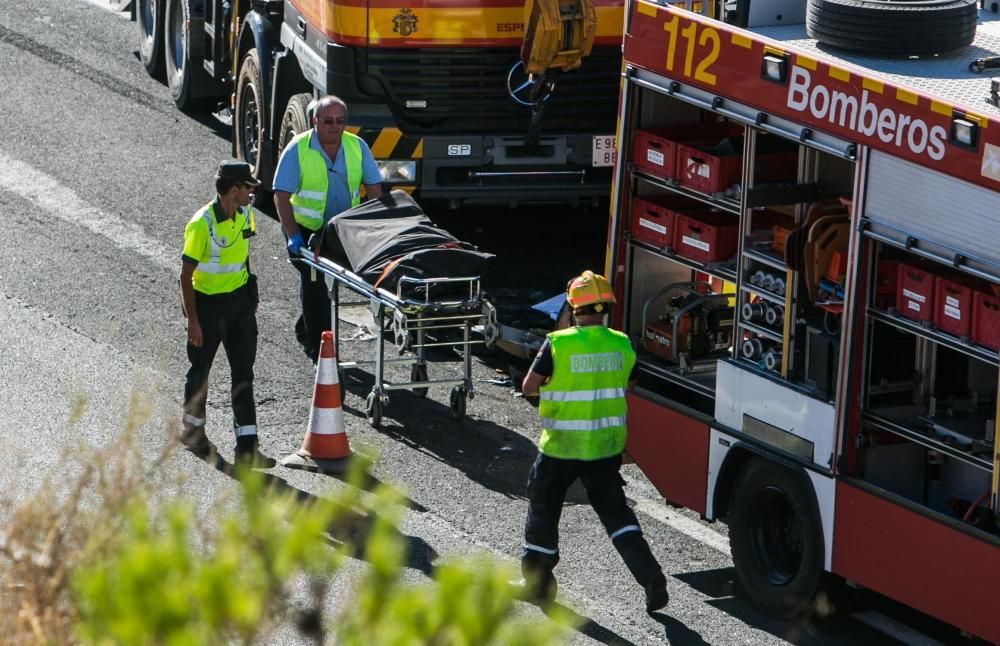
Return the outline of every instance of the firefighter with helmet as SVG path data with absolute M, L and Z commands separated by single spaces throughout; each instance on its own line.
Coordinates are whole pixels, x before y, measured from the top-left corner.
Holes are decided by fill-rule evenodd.
M 626 503 L 620 470 L 626 437 L 626 388 L 632 384 L 635 355 L 627 335 L 606 327 L 606 316 L 615 299 L 609 280 L 588 270 L 569 282 L 566 295 L 576 325 L 549 334 L 524 379 L 522 389 L 524 396 L 540 396 L 539 413 L 542 428 L 538 454 L 530 472 L 527 487 L 529 501 L 521 566 L 524 578 L 518 584 L 523 599 L 546 603 L 555 598 L 557 586 L 553 571 L 559 560 L 558 525 L 567 488 L 579 477 L 598 517 L 634 578 L 644 589 L 648 613 L 666 607 L 669 597 L 663 572 L 643 536 L 637 518 Z

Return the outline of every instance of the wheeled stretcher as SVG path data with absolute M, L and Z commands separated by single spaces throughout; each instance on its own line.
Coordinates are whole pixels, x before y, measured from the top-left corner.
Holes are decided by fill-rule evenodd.
M 467 400 L 475 397 L 471 373 L 471 347 L 477 344 L 491 345 L 500 333 L 495 310 L 483 295 L 480 280 L 491 254 L 483 253 L 435 226 L 407 193 L 398 190 L 378 199 L 368 201 L 331 219 L 319 237 L 292 262 L 303 263 L 325 278 L 331 305 L 332 328 L 340 372 L 373 364 L 375 383 L 366 400 L 366 417 L 373 427 L 379 426 L 391 390 L 409 389 L 419 397 L 426 397 L 430 385 L 453 386 L 449 400 L 452 418 L 464 418 Z M 374 360 L 343 361 L 339 349 L 340 308 L 353 305 L 341 302 L 341 287 L 367 299 L 372 314 L 377 340 Z M 452 347 L 462 349 L 462 376 L 429 380 L 425 352 L 430 347 Z M 410 365 L 409 382 L 388 382 L 385 376 L 385 364 Z M 399 357 L 385 358 L 386 335 L 390 335 Z M 482 329 L 482 338 L 473 338 L 473 328 Z

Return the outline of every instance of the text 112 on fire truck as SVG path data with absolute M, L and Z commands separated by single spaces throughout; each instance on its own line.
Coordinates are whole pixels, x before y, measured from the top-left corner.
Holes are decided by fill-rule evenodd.
M 808 610 L 828 572 L 987 639 L 1000 642 L 1000 616 L 994 608 L 1000 565 L 997 420 L 1000 335 L 1000 114 L 996 104 L 997 83 L 968 69 L 972 58 L 1000 50 L 1000 28 L 972 22 L 975 43 L 930 56 L 890 57 L 849 51 L 816 41 L 817 25 L 785 24 L 790 15 L 810 23 L 826 0 L 782 4 L 770 17 L 735 11 L 723 22 L 681 9 L 635 0 L 626 5 L 625 61 L 607 269 L 619 296 L 614 322 L 639 346 L 640 383 L 629 399 L 629 453 L 669 502 L 727 522 L 738 581 L 756 605 L 785 618 Z

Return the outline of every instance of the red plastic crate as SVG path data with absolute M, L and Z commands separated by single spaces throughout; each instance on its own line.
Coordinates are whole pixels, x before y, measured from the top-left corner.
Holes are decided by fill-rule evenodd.
M 874 299 L 875 306 L 882 309 L 888 309 L 895 305 L 896 300 L 899 271 L 900 262 L 895 260 L 883 260 L 878 263 L 876 269 Z
M 733 136 L 708 145 L 698 142 L 679 144 L 677 150 L 676 175 L 680 185 L 705 193 L 717 193 L 722 192 L 741 181 L 743 140 L 742 136 Z M 760 146 L 755 156 L 754 183 L 767 182 L 794 181 L 797 169 L 797 152 L 793 150 L 771 150 L 775 144 Z
M 633 238 L 661 247 L 671 247 L 673 243 L 675 214 L 684 211 L 692 211 L 701 207 L 697 202 L 680 197 L 663 197 L 637 198 L 632 199 L 630 231 Z
M 636 130 L 633 162 L 638 169 L 661 179 L 673 179 L 676 175 L 676 156 L 678 144 L 682 142 L 705 142 L 716 141 L 731 134 L 735 134 L 740 127 L 733 124 L 724 122 L 686 124 Z
M 711 262 L 727 260 L 737 252 L 739 231 L 736 216 L 718 211 L 704 211 L 693 213 L 677 213 L 675 219 L 675 233 L 673 249 L 677 255 L 700 262 Z
M 972 340 L 976 343 L 994 350 L 1000 350 L 1000 298 L 991 293 L 981 292 L 974 292 L 973 301 Z
M 940 330 L 957 337 L 966 337 L 970 335 L 973 315 L 973 290 L 967 281 L 938 277 L 935 283 L 934 325 Z
M 924 322 L 932 321 L 934 314 L 935 278 L 932 273 L 912 264 L 900 263 L 898 270 L 896 302 L 896 307 L 900 314 L 913 320 Z

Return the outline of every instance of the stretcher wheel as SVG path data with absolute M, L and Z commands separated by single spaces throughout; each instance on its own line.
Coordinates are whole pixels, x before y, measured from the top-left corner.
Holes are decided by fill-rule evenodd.
M 410 381 L 414 383 L 419 382 L 428 382 L 428 372 L 425 364 L 414 364 L 411 368 Z M 429 388 L 425 387 L 413 387 L 412 392 L 416 397 L 423 398 L 427 396 Z
M 382 401 L 380 396 L 374 390 L 366 397 L 366 416 L 369 423 L 373 428 L 378 428 L 382 419 Z
M 450 397 L 450 405 L 451 415 L 453 419 L 460 420 L 464 418 L 466 410 L 466 389 L 461 386 L 457 386 L 452 389 Z

